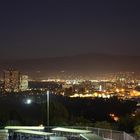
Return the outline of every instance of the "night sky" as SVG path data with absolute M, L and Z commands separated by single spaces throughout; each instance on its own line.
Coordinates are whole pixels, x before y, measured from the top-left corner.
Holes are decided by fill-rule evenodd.
M 121 54 L 136 55 L 140 55 L 140 2 L 133 0 L 16 0 L 18 1 L 10 0 L 4 0 L 0 4 L 0 58 L 35 58 L 53 56 L 64 56 L 83 53 L 98 53 Z

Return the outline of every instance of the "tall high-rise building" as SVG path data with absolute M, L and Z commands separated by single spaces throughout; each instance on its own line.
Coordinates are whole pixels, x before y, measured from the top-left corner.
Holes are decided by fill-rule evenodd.
M 18 92 L 19 91 L 20 81 L 20 72 L 16 70 L 12 69 L 8 69 L 10 70 L 4 70 L 4 90 L 7 92 Z
M 21 75 L 20 80 L 20 90 L 22 91 L 26 91 L 28 88 L 28 76 L 26 75 Z

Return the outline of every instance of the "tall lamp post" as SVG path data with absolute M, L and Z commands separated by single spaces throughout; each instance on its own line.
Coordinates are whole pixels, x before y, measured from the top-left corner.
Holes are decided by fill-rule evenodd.
M 47 125 L 49 128 L 49 91 L 47 91 L 47 97 L 46 95 L 47 100 L 46 98 L 47 104 L 47 109 L 46 107 L 47 111 Z

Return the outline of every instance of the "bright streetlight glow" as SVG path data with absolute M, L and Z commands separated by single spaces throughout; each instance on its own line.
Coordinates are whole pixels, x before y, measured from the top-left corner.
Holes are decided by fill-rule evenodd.
M 25 104 L 31 104 L 32 102 L 32 100 L 31 99 L 27 99 L 25 102 Z

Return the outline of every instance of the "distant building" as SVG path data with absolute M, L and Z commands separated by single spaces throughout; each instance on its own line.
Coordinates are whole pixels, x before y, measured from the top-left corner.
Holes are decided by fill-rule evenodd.
M 64 89 L 68 88 L 72 88 L 73 87 L 72 84 L 67 85 L 69 84 L 63 84 L 62 87 Z
M 18 92 L 19 91 L 20 81 L 20 75 L 19 71 L 12 69 L 8 70 L 4 70 L 4 90 L 7 92 Z
M 26 75 L 21 75 L 20 80 L 20 91 L 26 91 L 28 88 L 28 76 Z

